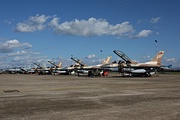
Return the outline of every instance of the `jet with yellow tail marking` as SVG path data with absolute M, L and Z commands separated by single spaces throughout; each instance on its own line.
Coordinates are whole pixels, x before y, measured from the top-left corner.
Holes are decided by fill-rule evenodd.
M 125 54 L 121 51 L 117 50 L 114 50 L 113 52 L 120 57 L 123 61 L 119 61 L 118 63 L 112 63 L 106 66 L 106 67 L 113 68 L 118 68 L 118 70 L 122 75 L 129 74 L 131 76 L 141 75 L 144 76 L 151 76 L 151 75 L 156 73 L 159 68 L 161 67 L 161 63 L 163 55 L 164 55 L 164 51 L 159 51 L 156 55 L 151 61 L 143 63 L 139 63 L 132 60 Z
M 76 71 L 78 74 L 79 76 L 79 73 L 88 74 L 88 76 L 91 76 L 89 75 L 91 72 L 91 74 L 95 73 L 96 70 L 97 74 L 97 75 L 102 74 L 104 69 L 103 66 L 105 66 L 109 64 L 110 64 L 110 59 L 111 61 L 112 56 L 108 56 L 107 58 L 103 60 L 100 64 L 94 65 L 89 66 L 85 64 L 80 60 L 78 58 L 72 57 L 70 58 L 73 60 L 80 66 L 76 67 Z

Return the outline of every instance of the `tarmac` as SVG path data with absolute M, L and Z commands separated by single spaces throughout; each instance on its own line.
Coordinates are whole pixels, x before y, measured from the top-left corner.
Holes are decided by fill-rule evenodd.
M 83 75 L 79 77 L 74 75 L 38 75 L 34 74 L 30 75 L 22 74 L 0 74 L 0 119 L 3 120 L 180 120 L 180 75 L 175 75 L 161 74 L 157 76 L 147 77 L 122 77 L 118 74 L 111 74 L 107 77 L 93 77 L 91 78 Z

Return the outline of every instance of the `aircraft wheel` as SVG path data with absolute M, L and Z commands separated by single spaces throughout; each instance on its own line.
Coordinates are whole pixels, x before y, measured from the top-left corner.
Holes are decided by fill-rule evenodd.
M 130 73 L 129 75 L 130 77 L 134 76 L 133 73 Z
M 89 71 L 88 73 L 88 77 L 93 77 L 94 75 L 92 71 Z
M 148 77 L 151 77 L 151 75 L 152 74 L 148 73 Z
M 148 74 L 144 73 L 143 72 L 142 77 L 147 77 L 147 75 Z
M 149 73 L 145 73 L 145 77 L 150 77 L 152 75 Z

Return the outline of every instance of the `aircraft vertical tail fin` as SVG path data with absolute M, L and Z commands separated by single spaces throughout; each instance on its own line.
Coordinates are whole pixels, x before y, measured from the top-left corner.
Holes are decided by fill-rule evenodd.
M 157 62 L 157 65 L 161 65 L 162 58 L 164 54 L 164 51 L 159 51 L 156 55 L 151 61 L 156 62 Z
M 58 68 L 62 68 L 62 63 L 61 61 L 58 65 Z
M 102 64 L 109 64 L 112 57 L 113 56 L 108 56 L 103 62 L 102 60 Z

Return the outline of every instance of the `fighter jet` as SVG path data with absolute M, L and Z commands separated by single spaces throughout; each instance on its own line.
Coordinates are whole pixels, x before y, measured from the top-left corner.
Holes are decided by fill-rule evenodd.
M 54 66 L 51 67 L 51 69 L 52 73 L 57 71 L 58 70 L 62 69 L 62 62 L 59 62 L 59 64 L 55 64 L 55 63 L 51 61 L 47 61 Z
M 51 69 L 49 68 L 42 67 L 40 64 L 34 63 L 37 67 L 35 70 L 37 74 L 38 73 L 40 75 L 44 75 L 51 74 Z
M 62 62 L 59 62 L 59 64 L 55 64 L 55 63 L 51 61 L 47 61 L 54 66 L 51 67 L 51 74 L 54 75 L 61 74 L 59 72 L 62 68 Z
M 102 67 L 110 63 L 110 61 L 112 57 L 113 56 L 108 56 L 106 59 L 101 62 L 101 64 L 93 65 L 89 66 L 85 64 L 80 60 L 78 58 L 72 57 L 70 58 L 73 60 L 80 65 L 76 67 L 75 70 L 78 74 L 79 76 L 79 73 L 88 74 L 88 76 L 95 76 L 93 75 L 98 76 L 103 73 L 104 68 Z
M 62 62 L 58 62 L 60 63 L 57 65 L 53 62 L 51 61 L 47 61 L 55 67 L 55 69 L 61 69 L 62 67 Z
M 88 70 L 86 70 L 80 69 L 83 67 L 88 65 L 84 64 L 85 63 L 81 60 L 75 57 L 71 57 L 72 60 L 76 62 L 75 70 L 76 74 L 77 72 L 79 76 L 80 73 L 85 74 L 89 73 L 88 72 Z
M 124 76 L 126 74 L 128 74 L 130 76 L 142 75 L 143 76 L 151 76 L 151 75 L 156 73 L 158 68 L 162 67 L 161 66 L 161 63 L 163 55 L 164 55 L 164 51 L 159 51 L 157 54 L 151 61 L 143 63 L 138 63 L 134 61 L 133 61 L 125 54 L 121 51 L 117 50 L 112 51 L 121 58 L 122 58 L 123 61 L 119 61 L 118 63 L 113 63 L 106 66 L 107 68 L 107 66 L 111 68 L 118 68 L 119 72 Z
M 0 74 L 4 73 L 6 71 L 4 69 L 0 69 Z
M 23 73 L 23 72 L 20 67 L 15 67 L 13 68 L 7 69 L 6 71 L 11 74 Z
M 78 63 L 77 63 L 73 65 L 67 66 L 69 67 L 63 67 L 62 69 L 62 62 L 61 62 L 57 65 L 54 63 L 50 61 L 47 61 L 50 63 L 55 66 L 55 68 L 51 68 L 51 70 L 53 75 L 70 75 L 75 73 L 75 68 L 80 66 L 79 65 Z

